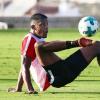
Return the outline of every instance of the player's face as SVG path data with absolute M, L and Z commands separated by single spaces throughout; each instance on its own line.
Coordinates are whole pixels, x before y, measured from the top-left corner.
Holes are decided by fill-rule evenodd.
M 48 37 L 47 36 L 48 30 L 48 21 L 46 20 L 42 20 L 44 21 L 41 21 L 37 23 L 36 22 L 35 29 L 35 34 L 36 34 L 41 37 L 44 38 Z

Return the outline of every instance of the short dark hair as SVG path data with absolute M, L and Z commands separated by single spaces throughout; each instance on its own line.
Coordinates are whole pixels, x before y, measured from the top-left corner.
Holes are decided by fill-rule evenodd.
M 42 20 L 47 19 L 47 16 L 43 14 L 39 13 L 35 13 L 37 14 L 33 14 L 31 17 L 31 20 Z

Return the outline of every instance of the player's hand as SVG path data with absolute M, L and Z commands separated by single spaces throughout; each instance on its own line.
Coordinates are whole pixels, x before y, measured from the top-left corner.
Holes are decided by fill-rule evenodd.
M 15 92 L 21 92 L 21 90 L 19 91 L 20 90 L 16 90 L 16 88 L 8 88 L 8 90 L 6 91 L 14 93 Z
M 89 46 L 93 44 L 93 40 L 86 38 L 83 37 L 79 39 L 78 42 L 78 43 L 80 47 L 84 47 Z

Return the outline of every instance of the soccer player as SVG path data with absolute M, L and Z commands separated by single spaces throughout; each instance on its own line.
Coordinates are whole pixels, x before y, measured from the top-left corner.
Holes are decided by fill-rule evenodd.
M 58 88 L 63 86 L 73 81 L 89 64 L 96 56 L 99 64 L 100 64 L 99 62 L 100 52 L 100 42 L 98 41 L 93 42 L 91 39 L 81 38 L 77 40 L 71 41 L 56 41 L 46 42 L 42 39 L 47 37 L 48 29 L 48 21 L 47 16 L 43 15 L 44 14 L 36 13 L 38 14 L 34 14 L 31 18 L 31 24 L 32 32 L 29 33 L 24 39 L 22 43 L 22 48 L 21 52 L 22 58 L 22 65 L 18 81 L 17 87 L 12 89 L 9 89 L 10 92 L 14 91 L 15 92 L 21 91 L 23 83 L 26 85 L 28 93 L 37 93 L 34 89 L 31 82 L 30 76 L 30 72 L 29 70 L 30 66 L 37 68 L 41 68 L 39 71 L 43 70 L 43 73 L 41 75 L 38 71 L 38 69 L 36 71 L 38 72 L 39 76 L 38 75 L 34 78 L 40 79 L 39 78 L 42 80 L 38 82 L 43 83 L 44 77 L 42 76 L 46 76 L 45 79 L 46 80 L 44 84 L 45 84 L 45 90 L 51 85 Z M 74 48 L 75 47 L 82 47 L 64 60 L 57 56 L 54 52 L 57 52 L 62 50 Z M 44 70 L 42 69 L 46 69 Z

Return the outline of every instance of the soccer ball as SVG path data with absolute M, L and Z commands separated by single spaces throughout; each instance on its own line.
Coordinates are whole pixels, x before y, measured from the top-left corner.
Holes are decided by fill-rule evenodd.
M 91 16 L 87 16 L 85 17 L 84 17 L 79 21 L 78 28 L 79 31 L 82 36 L 90 37 L 94 35 L 97 31 L 99 27 L 99 24 L 97 20 L 95 20 L 97 19 Z

